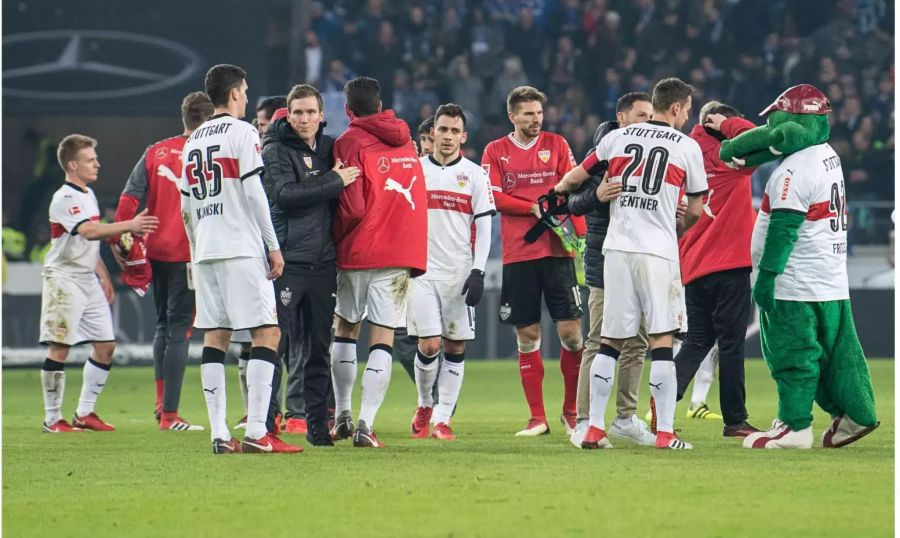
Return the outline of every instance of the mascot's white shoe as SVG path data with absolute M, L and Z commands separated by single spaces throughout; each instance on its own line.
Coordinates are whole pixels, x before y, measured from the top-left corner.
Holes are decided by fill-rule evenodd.
M 875 430 L 881 423 L 877 423 L 871 427 L 862 426 L 856 423 L 846 415 L 835 417 L 830 427 L 823 433 L 822 440 L 822 444 L 823 448 L 839 448 L 855 442 Z
M 773 423 L 770 430 L 762 432 L 756 432 L 744 438 L 743 446 L 745 448 L 795 449 L 808 449 L 812 447 L 813 443 L 812 427 L 797 431 L 792 430 L 777 418 Z

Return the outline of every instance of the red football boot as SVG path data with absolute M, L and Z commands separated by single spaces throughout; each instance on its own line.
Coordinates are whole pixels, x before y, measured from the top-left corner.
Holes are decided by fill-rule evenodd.
M 196 425 L 190 423 L 178 415 L 177 412 L 162 411 L 161 418 L 159 424 L 159 430 L 182 431 L 204 431 L 204 426 Z
M 294 434 L 305 435 L 307 432 L 307 420 L 298 418 L 288 418 L 285 423 L 284 428 L 284 433 L 289 434 Z
M 97 431 L 115 431 L 115 427 L 113 425 L 106 423 L 98 417 L 96 413 L 93 412 L 83 417 L 74 416 L 73 422 L 73 426 L 83 429 Z
M 590 426 L 580 446 L 584 449 L 589 449 L 612 448 L 612 446 L 605 431 L 594 426 Z
M 252 439 L 245 437 L 241 443 L 242 452 L 247 453 L 298 453 L 303 451 L 303 447 L 282 442 L 274 433 L 270 432 L 258 439 Z
M 73 426 L 63 419 L 61 419 L 51 425 L 45 422 L 42 425 L 43 432 L 48 433 L 62 433 L 81 432 L 85 431 L 81 428 Z
M 415 412 L 411 424 L 411 432 L 413 438 L 427 438 L 429 434 L 429 422 L 434 408 L 428 407 L 418 407 Z
M 442 422 L 435 425 L 431 433 L 431 437 L 437 439 L 451 441 L 456 439 L 456 438 L 448 424 Z
M 214 454 L 224 454 L 241 453 L 241 446 L 240 442 L 233 438 L 228 440 L 214 439 L 212 443 L 212 450 Z

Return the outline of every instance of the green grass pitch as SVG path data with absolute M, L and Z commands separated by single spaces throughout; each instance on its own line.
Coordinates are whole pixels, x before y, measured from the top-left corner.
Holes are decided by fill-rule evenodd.
M 302 455 L 212 455 L 207 432 L 158 432 L 152 414 L 153 386 L 150 368 L 115 368 L 97 407 L 99 414 L 119 428 L 118 433 L 41 434 L 42 408 L 38 369 L 3 371 L 3 534 L 10 537 L 339 536 L 750 536 L 887 536 L 893 534 L 894 414 L 894 361 L 872 360 L 871 366 L 882 427 L 856 445 L 835 451 L 750 451 L 741 449 L 737 440 L 723 440 L 719 422 L 684 419 L 685 405 L 680 403 L 675 426 L 696 449 L 689 452 L 664 452 L 618 442 L 614 451 L 581 451 L 571 446 L 558 423 L 551 423 L 552 434 L 536 439 L 517 439 L 511 435 L 525 423 L 527 411 L 514 361 L 469 362 L 458 412 L 453 425 L 460 439 L 452 443 L 409 439 L 408 426 L 415 403 L 415 389 L 398 364 L 394 366 L 392 387 L 375 425 L 385 450 L 356 450 L 345 442 L 333 448 L 307 447 Z M 775 388 L 761 360 L 747 362 L 748 407 L 753 425 L 767 427 L 776 409 Z M 207 424 L 197 367 L 188 368 L 181 414 L 199 424 Z M 550 415 L 562 404 L 559 368 L 546 361 L 545 398 Z M 63 414 L 72 416 L 80 388 L 80 368 L 72 367 L 68 374 Z M 229 406 L 231 423 L 241 415 L 236 366 L 229 366 Z M 828 420 L 817 408 L 814 425 L 817 440 Z M 710 406 L 718 410 L 717 387 L 713 385 Z

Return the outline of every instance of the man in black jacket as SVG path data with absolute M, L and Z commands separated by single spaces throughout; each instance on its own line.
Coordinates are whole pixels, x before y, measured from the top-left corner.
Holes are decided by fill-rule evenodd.
M 324 127 L 323 100 L 316 88 L 304 84 L 293 87 L 287 98 L 288 115 L 273 122 L 263 141 L 264 180 L 276 234 L 285 259 L 284 273 L 275 283 L 279 323 L 283 336 L 280 351 L 287 359 L 289 377 L 294 380 L 286 399 L 288 419 L 307 420 L 307 440 L 314 445 L 332 445 L 327 426 L 327 397 L 331 380 L 329 350 L 335 304 L 336 278 L 335 249 L 332 240 L 332 223 L 338 196 L 344 187 L 354 182 L 359 174 L 357 167 L 344 168 L 341 163 L 335 163 L 332 151 L 333 139 L 321 133 Z M 280 364 L 273 385 L 280 386 Z M 298 395 L 297 385 L 302 382 L 302 393 Z
M 579 373 L 577 396 L 577 423 L 570 441 L 581 449 L 581 442 L 587 429 L 590 401 L 590 375 L 591 365 L 599 349 L 604 296 L 603 269 L 604 258 L 602 249 L 609 223 L 609 203 L 600 201 L 598 188 L 603 189 L 608 183 L 601 187 L 602 174 L 590 178 L 574 193 L 570 196 L 568 201 L 570 212 L 576 215 L 586 215 L 587 226 L 586 247 L 584 256 L 585 278 L 589 288 L 589 331 Z M 618 372 L 617 415 L 609 429 L 610 435 L 645 445 L 655 445 L 655 438 L 636 414 L 638 390 L 641 380 L 643 365 L 648 346 L 646 330 L 642 322 L 639 336 L 626 341 L 618 361 Z M 614 129 L 651 120 L 653 111 L 650 95 L 642 92 L 632 92 L 622 96 L 617 100 L 616 113 L 617 121 L 605 122 L 598 127 L 593 140 L 595 147 L 601 138 Z

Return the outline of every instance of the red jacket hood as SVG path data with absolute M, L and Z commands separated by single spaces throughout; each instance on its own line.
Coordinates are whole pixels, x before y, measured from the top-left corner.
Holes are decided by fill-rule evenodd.
M 397 118 L 393 110 L 385 110 L 379 113 L 361 118 L 357 117 L 351 118 L 350 127 L 357 127 L 364 130 L 376 137 L 384 143 L 391 146 L 402 146 L 410 141 L 410 131 L 406 122 Z

